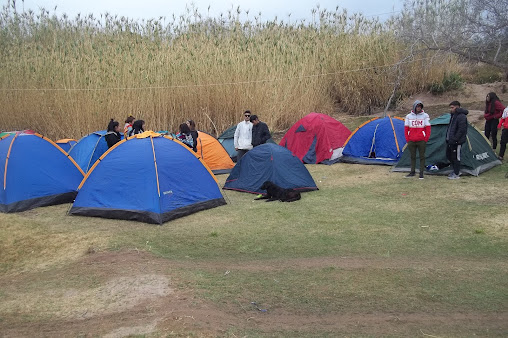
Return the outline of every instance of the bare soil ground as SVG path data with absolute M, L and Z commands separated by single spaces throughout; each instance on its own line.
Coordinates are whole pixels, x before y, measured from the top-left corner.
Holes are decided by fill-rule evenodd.
M 402 269 L 418 266 L 422 269 L 435 268 L 448 270 L 481 269 L 485 264 L 483 260 L 414 261 L 395 259 L 345 257 L 333 258 L 277 260 L 239 264 L 199 262 L 195 263 L 183 263 L 155 257 L 149 253 L 132 250 L 128 251 L 91 253 L 73 264 L 54 270 L 0 277 L 0 288 L 18 302 L 21 298 L 25 307 L 45 307 L 39 301 L 52 299 L 51 312 L 28 318 L 13 313 L 0 321 L 1 335 L 5 337 L 64 336 L 88 336 L 121 337 L 133 335 L 182 336 L 195 335 L 204 337 L 228 335 L 228 328 L 259 330 L 276 335 L 278 330 L 299 332 L 312 335 L 313 330 L 335 332 L 348 335 L 360 332 L 365 335 L 389 336 L 431 335 L 431 332 L 418 331 L 418 327 L 455 326 L 458 333 L 470 330 L 488 332 L 498 335 L 507 329 L 508 313 L 459 312 L 455 313 L 394 313 L 389 311 L 374 313 L 353 313 L 349 312 L 321 315 L 290 313 L 282 309 L 270 309 L 266 312 L 258 311 L 248 303 L 235 307 L 220 307 L 197 297 L 192 289 L 178 289 L 177 285 L 186 282 L 174 280 L 172 270 L 184 268 L 198 268 L 220 273 L 227 271 L 231 273 L 243 269 L 251 271 L 281 270 L 289 267 L 293 268 L 308 269 L 333 266 L 348 269 Z M 85 279 L 88 287 L 78 288 L 59 286 L 59 280 Z M 33 281 L 45 281 L 48 286 L 37 296 L 30 291 Z M 502 270 L 508 269 L 508 263 L 500 260 L 496 265 Z

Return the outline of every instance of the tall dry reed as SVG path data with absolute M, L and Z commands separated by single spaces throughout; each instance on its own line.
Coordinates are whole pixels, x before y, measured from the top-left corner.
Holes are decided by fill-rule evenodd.
M 256 17 L 251 20 L 240 20 L 240 11 L 231 11 L 216 18 L 204 17 L 195 9 L 177 18 L 140 21 L 110 15 L 69 17 L 53 15 L 47 10 L 18 12 L 10 2 L 0 13 L 0 111 L 1 129 L 8 130 L 30 128 L 55 139 L 65 137 L 78 138 L 92 131 L 104 129 L 111 117 L 122 122 L 130 114 L 146 121 L 148 129 L 176 131 L 179 124 L 188 119 L 195 119 L 200 130 L 217 134 L 239 121 L 244 110 L 249 109 L 269 125 L 272 130 L 284 130 L 307 113 L 314 111 L 330 114 L 339 111 L 362 115 L 383 106 L 390 96 L 399 71 L 393 66 L 407 56 L 407 48 L 396 41 L 391 23 L 382 23 L 357 15 L 350 16 L 344 11 L 313 10 L 314 21 L 290 23 L 278 20 L 263 22 Z M 453 59 L 430 63 L 428 56 L 416 55 L 400 65 L 404 75 L 399 90 L 404 94 L 410 94 L 420 90 L 433 81 L 441 79 L 444 70 L 456 66 Z

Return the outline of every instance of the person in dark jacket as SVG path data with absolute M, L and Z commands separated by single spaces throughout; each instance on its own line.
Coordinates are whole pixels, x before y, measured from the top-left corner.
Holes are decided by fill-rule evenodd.
M 196 129 L 196 125 L 194 121 L 192 120 L 187 120 L 186 123 L 189 127 L 190 129 L 190 133 L 193 139 L 193 146 L 192 148 L 194 152 L 198 152 L 197 151 L 198 133 Z
M 459 101 L 454 101 L 450 103 L 450 113 L 451 115 L 446 134 L 446 140 L 447 146 L 446 155 L 452 166 L 453 172 L 447 177 L 450 179 L 460 179 L 460 166 L 461 150 L 462 144 L 466 142 L 468 124 L 467 119 L 468 110 L 461 108 Z
M 107 132 L 105 135 L 105 139 L 109 148 L 110 148 L 115 144 L 121 140 L 121 137 L 119 123 L 118 121 L 114 121 L 114 119 L 111 119 L 109 123 L 107 128 Z
M 485 129 L 484 131 L 486 138 L 492 137 L 492 148 L 496 150 L 497 144 L 497 126 L 505 108 L 500 101 L 498 97 L 494 92 L 489 92 L 486 97 L 484 114 L 485 122 Z
M 252 130 L 252 146 L 255 147 L 262 144 L 266 143 L 267 140 L 271 138 L 271 135 L 268 127 L 265 123 L 261 122 L 257 116 L 258 115 L 253 115 L 250 117 L 250 121 L 253 125 Z
M 143 120 L 138 120 L 134 121 L 132 129 L 129 133 L 129 136 L 131 136 L 145 132 L 144 131 L 145 121 Z

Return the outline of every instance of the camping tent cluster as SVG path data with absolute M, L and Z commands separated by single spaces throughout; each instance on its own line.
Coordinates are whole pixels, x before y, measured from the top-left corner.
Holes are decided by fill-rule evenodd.
M 235 165 L 231 158 L 236 156 L 232 140 L 236 126 L 231 127 L 217 139 L 200 131 L 196 153 L 173 137 L 149 131 L 122 140 L 109 149 L 104 138 L 105 131 L 92 132 L 78 141 L 71 139 L 58 140 L 58 144 L 32 131 L 5 132 L 0 135 L 0 176 L 3 180 L 0 196 L 0 212 L 18 212 L 41 206 L 73 202 L 69 214 L 131 220 L 158 224 L 202 210 L 226 204 L 214 174 L 230 172 L 223 189 L 259 194 L 267 194 L 260 188 L 265 181 L 270 181 L 282 188 L 303 191 L 319 190 L 304 163 L 334 163 L 338 161 L 365 164 L 396 164 L 392 171 L 409 171 L 410 162 L 408 149 L 405 144 L 403 119 L 390 117 L 370 119 L 352 132 L 338 121 L 324 114 L 311 113 L 295 123 L 284 136 L 278 145 L 272 142 L 258 146 L 249 152 Z M 462 149 L 461 172 L 476 176 L 500 163 L 486 138 L 469 123 L 467 140 Z M 431 121 L 432 130 L 426 153 L 428 172 L 434 174 L 447 174 L 452 170 L 445 156 L 446 143 L 445 138 L 450 116 L 446 114 Z
M 0 138 L 0 175 L 4 178 L 3 187 L 0 191 L 0 212 L 18 212 L 42 206 L 74 202 L 69 214 L 133 220 L 158 224 L 202 210 L 222 205 L 226 203 L 211 171 L 195 153 L 180 142 L 153 132 L 146 132 L 121 141 L 113 147 L 102 152 L 95 162 L 93 159 L 103 139 L 101 133 L 92 133 L 92 142 L 84 141 L 90 149 L 76 153 L 85 155 L 81 161 L 84 171 L 73 158 L 54 142 L 36 133 L 15 132 L 6 134 Z M 79 142 L 72 149 L 78 149 Z M 130 184 L 124 184 L 127 178 Z M 80 142 L 89 139 L 85 137 Z

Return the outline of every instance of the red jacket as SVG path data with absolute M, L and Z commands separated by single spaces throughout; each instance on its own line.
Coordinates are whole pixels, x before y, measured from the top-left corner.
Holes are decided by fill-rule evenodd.
M 413 111 L 405 117 L 405 137 L 407 142 L 414 142 L 423 141 L 428 142 L 431 132 L 431 128 L 429 115 L 422 110 L 419 114 L 415 114 Z
M 502 116 L 498 125 L 498 129 L 501 129 L 503 126 L 503 128 L 508 130 L 508 108 L 504 108 L 506 109 L 504 110 Z
M 495 109 L 493 114 L 490 113 L 491 107 L 492 102 L 491 102 L 487 105 L 485 110 L 484 115 L 485 120 L 499 119 L 502 115 L 505 108 L 501 102 L 497 100 L 495 102 L 494 100 L 495 108 L 494 106 Z

